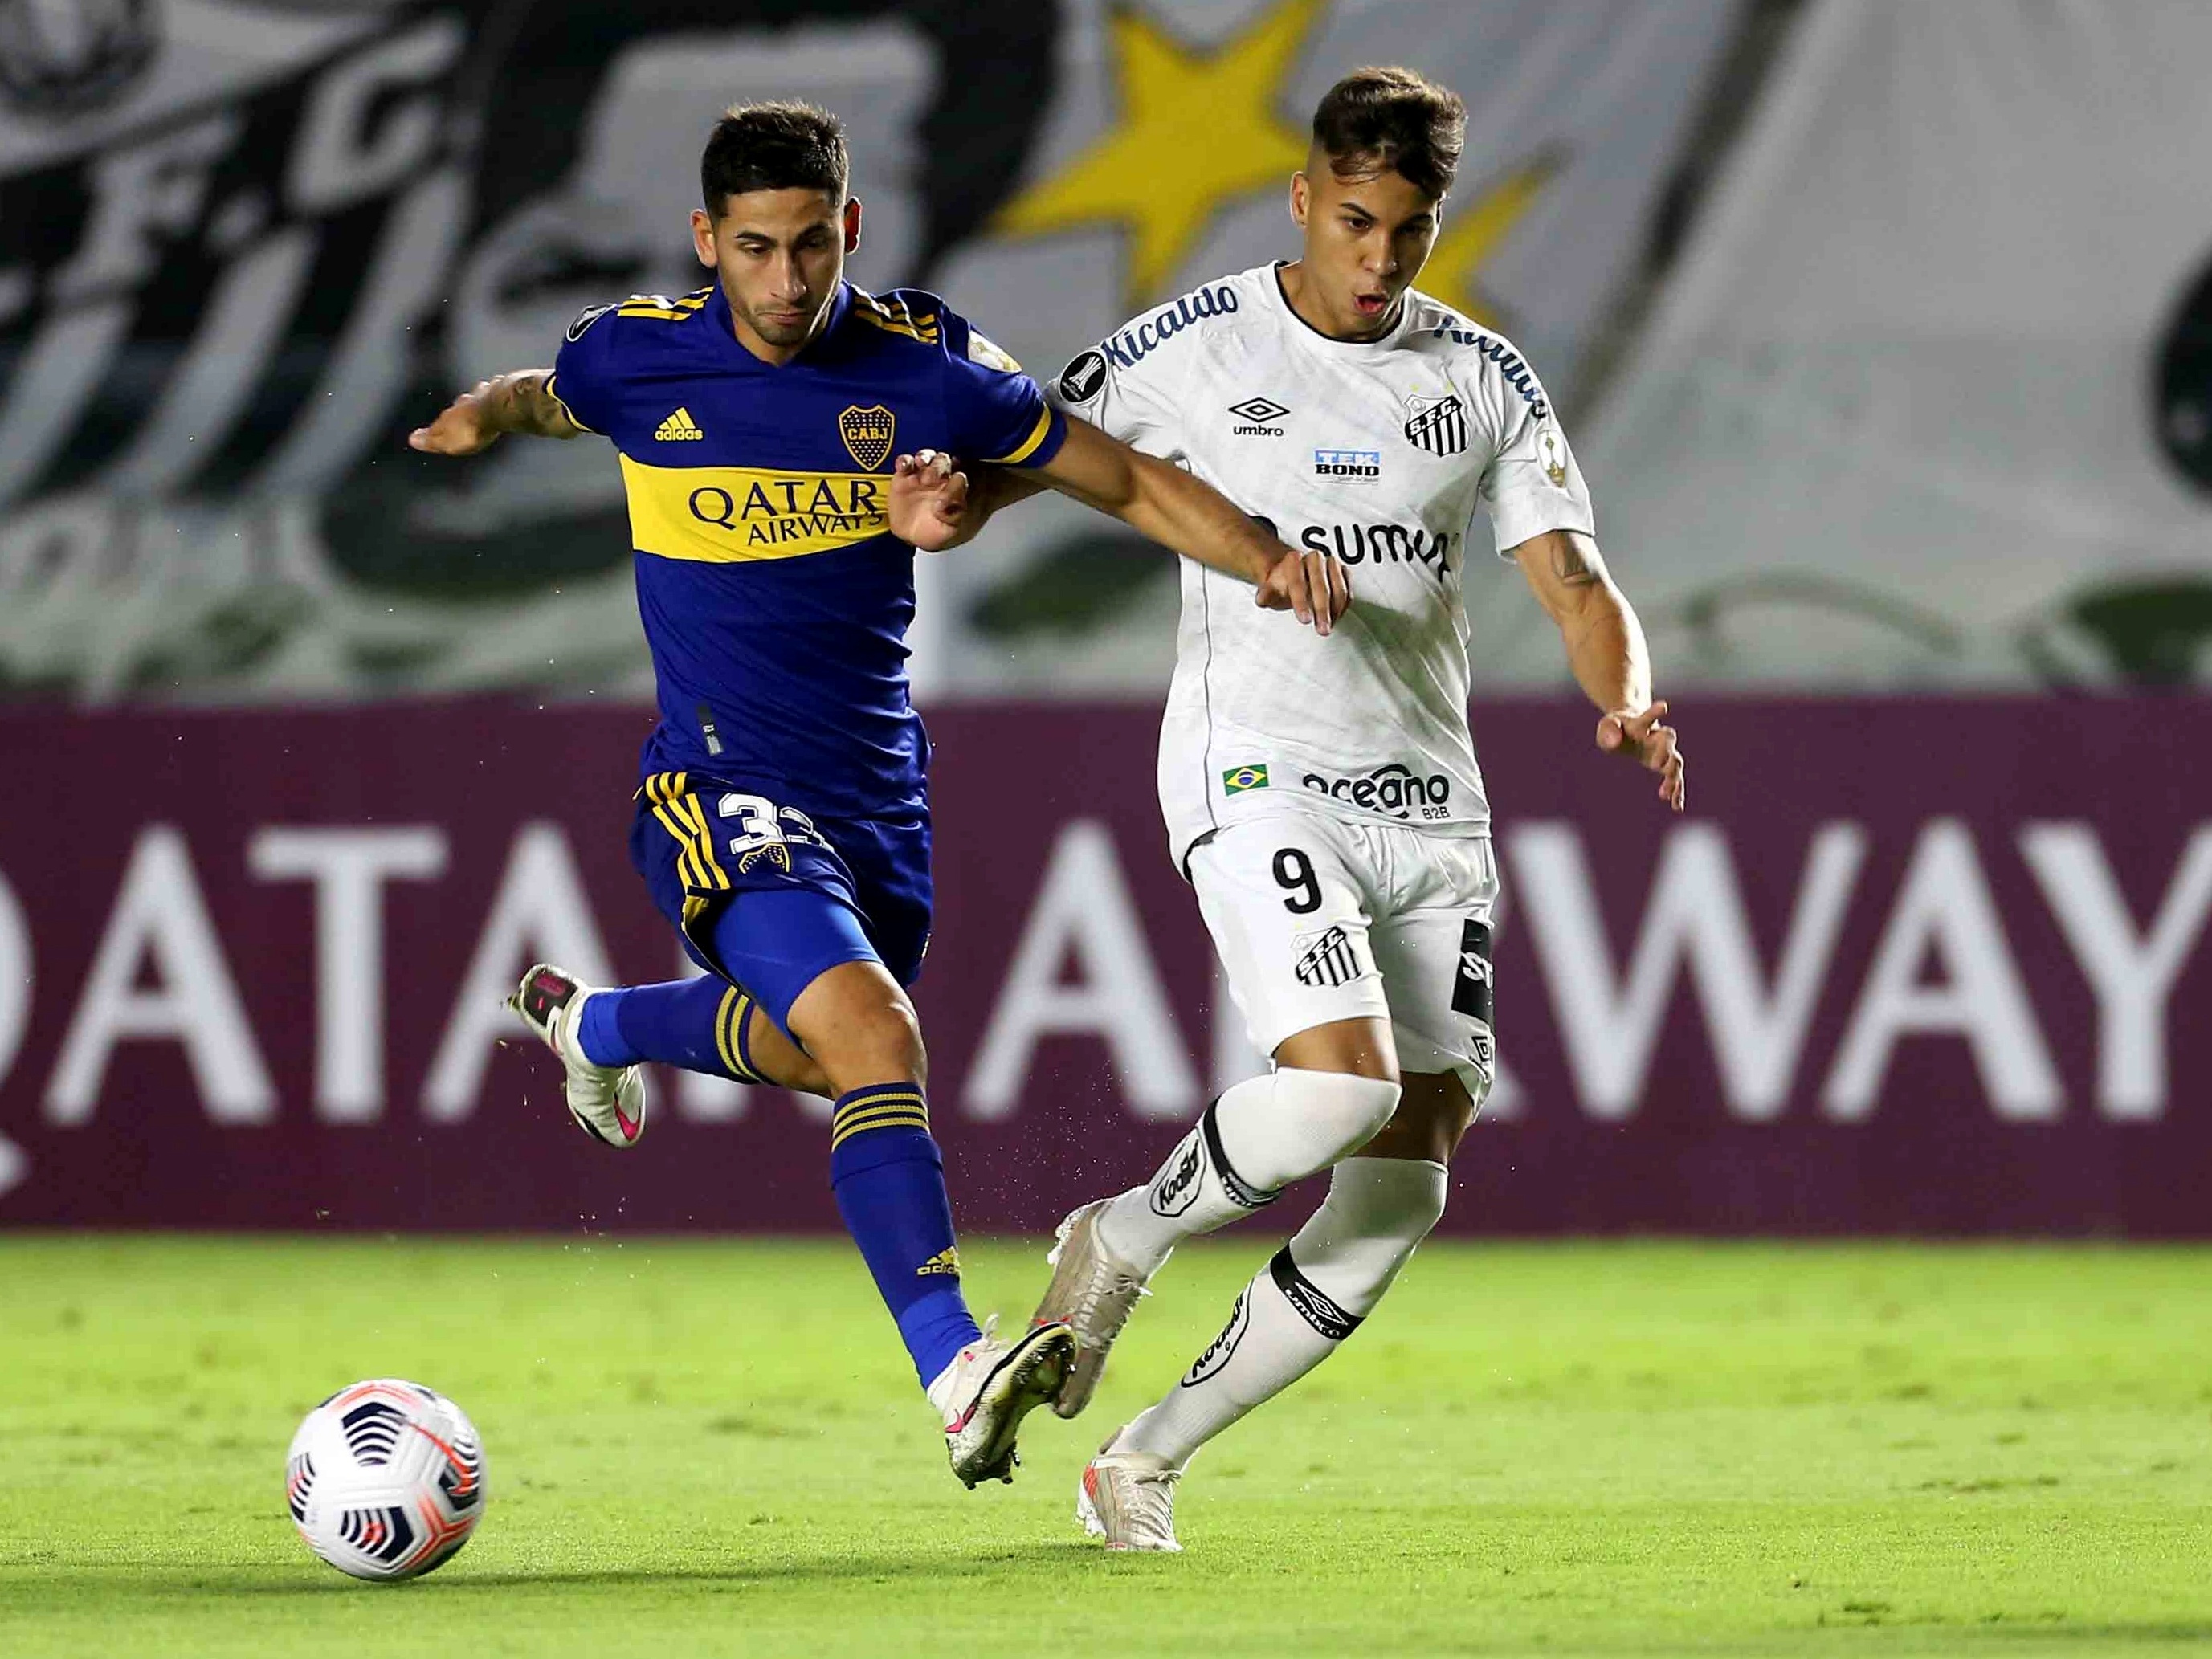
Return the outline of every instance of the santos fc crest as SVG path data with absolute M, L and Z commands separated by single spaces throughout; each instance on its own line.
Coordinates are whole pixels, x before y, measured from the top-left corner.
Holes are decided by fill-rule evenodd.
M 866 406 L 847 406 L 837 418 L 838 430 L 849 453 L 862 471 L 873 471 L 881 468 L 892 452 L 896 422 L 893 412 L 882 404 Z

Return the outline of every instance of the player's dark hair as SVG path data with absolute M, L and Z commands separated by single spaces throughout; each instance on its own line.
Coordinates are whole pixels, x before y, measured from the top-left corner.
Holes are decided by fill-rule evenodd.
M 1358 178 L 1395 170 L 1425 195 L 1442 198 L 1452 184 L 1463 148 L 1466 108 L 1459 95 L 1403 67 L 1363 67 L 1341 78 L 1323 96 L 1313 116 L 1313 137 L 1340 178 Z
M 716 122 L 702 153 L 701 166 L 702 202 L 711 218 L 721 216 L 729 197 L 760 190 L 819 189 L 842 206 L 847 196 L 850 162 L 841 121 L 830 112 L 801 101 L 773 101 L 733 106 Z

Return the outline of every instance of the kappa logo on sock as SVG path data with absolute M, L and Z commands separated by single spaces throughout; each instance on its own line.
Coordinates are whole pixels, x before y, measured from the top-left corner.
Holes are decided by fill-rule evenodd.
M 1238 1297 L 1228 1322 L 1212 1345 L 1198 1358 L 1178 1385 L 1182 1388 L 1196 1387 L 1220 1371 L 1231 1358 L 1249 1325 L 1249 1286 Z
M 955 1246 L 946 1248 L 916 1268 L 915 1276 L 945 1275 L 959 1276 L 961 1269 L 957 1249 Z
M 1181 1215 L 1191 1206 L 1198 1194 L 1205 1159 L 1200 1139 L 1194 1134 L 1188 1138 L 1176 1164 L 1155 1186 L 1148 1199 L 1151 1209 L 1158 1216 L 1170 1218 Z

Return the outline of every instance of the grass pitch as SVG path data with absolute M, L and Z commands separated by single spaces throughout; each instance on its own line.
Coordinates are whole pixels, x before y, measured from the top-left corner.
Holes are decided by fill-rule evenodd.
M 1097 1439 L 1156 1394 L 1216 1331 L 1235 1290 L 1273 1245 L 1248 1236 L 1178 1254 L 1083 1422 L 1033 1418 L 1017 1486 L 961 1491 L 857 1257 L 842 1243 L 245 1241 L 176 1238 L 0 1240 L 0 1654 L 810 1655 L 1468 1653 L 2133 1653 L 2212 1645 L 2212 1251 L 2047 1248 L 1430 1245 L 1377 1316 L 1328 1366 L 1206 1451 L 1184 1486 L 1181 1558 L 1109 1557 L 1079 1539 L 1071 1518 L 1073 1480 Z M 492 1503 L 476 1540 L 437 1576 L 400 1587 L 356 1585 L 310 1558 L 283 1513 L 282 1453 L 300 1414 L 338 1384 L 376 1373 L 415 1376 L 459 1398 L 486 1437 Z M 1040 1248 L 969 1247 L 973 1298 L 1022 1316 L 1043 1276 Z

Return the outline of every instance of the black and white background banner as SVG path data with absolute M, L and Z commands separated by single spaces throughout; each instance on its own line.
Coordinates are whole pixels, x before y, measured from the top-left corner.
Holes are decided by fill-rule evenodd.
M 867 218 L 858 281 L 934 286 L 1042 371 L 1143 307 L 1209 275 L 1296 251 L 1281 198 L 1319 91 L 1358 63 L 1407 61 L 1460 88 L 1474 111 L 1461 185 L 1425 285 L 1513 334 L 1569 406 L 1595 332 L 1640 252 L 1650 216 L 1737 11 L 1735 0 L 1690 0 L 1628 19 L 1605 0 L 1465 7 L 1450 0 L 994 0 L 397 4 L 228 0 L 0 0 L 0 692 L 269 698 L 517 684 L 623 694 L 644 686 L 617 472 L 575 449 L 514 443 L 466 467 L 410 457 L 400 435 L 453 389 L 496 368 L 542 361 L 580 305 L 620 293 L 697 286 L 684 230 L 702 132 L 723 106 L 747 97 L 809 96 L 847 118 Z M 1172 586 L 1091 516 L 1053 505 L 1019 514 L 961 559 L 929 564 L 921 670 L 929 690 L 1158 689 L 1171 648 Z

